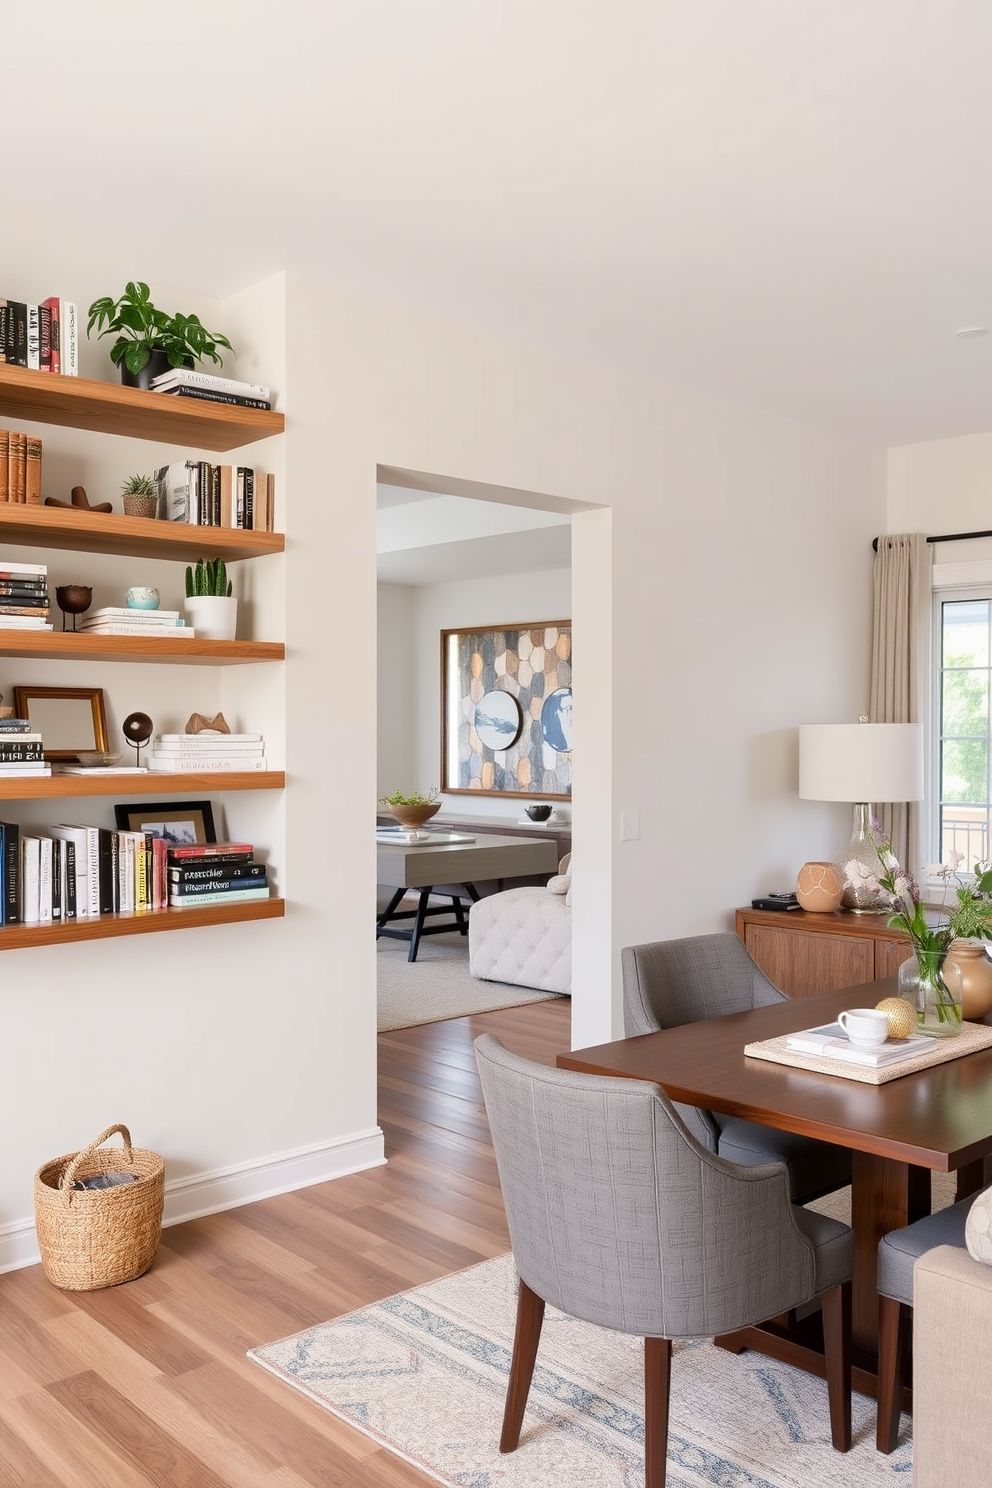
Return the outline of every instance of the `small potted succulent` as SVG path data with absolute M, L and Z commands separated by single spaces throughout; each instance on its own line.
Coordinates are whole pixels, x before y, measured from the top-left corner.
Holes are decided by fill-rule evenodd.
M 124 514 L 131 516 L 153 518 L 157 516 L 158 506 L 158 491 L 154 478 L 145 474 L 133 474 L 124 481 L 121 488 Z
M 117 301 L 106 295 L 90 304 L 87 337 L 91 336 L 96 327 L 97 338 L 117 332 L 118 337 L 110 351 L 111 361 L 120 368 L 122 384 L 148 389 L 153 378 L 179 367 L 193 367 L 197 361 L 207 357 L 219 365 L 224 361 L 217 348 L 233 350 L 230 341 L 219 332 L 207 331 L 196 315 L 168 314 L 157 309 L 151 302 L 149 286 L 143 282 L 128 281 L 122 296 Z
M 403 826 L 413 829 L 421 827 L 440 810 L 442 803 L 438 788 L 434 786 L 427 796 L 415 790 L 409 794 L 398 790 L 388 797 L 380 798 L 380 803 L 388 808 L 395 820 Z
M 237 612 L 237 600 L 232 593 L 232 584 L 228 579 L 224 560 L 219 559 L 199 560 L 195 566 L 186 568 L 186 588 L 185 617 L 199 638 L 215 640 L 234 640 L 236 636 Z

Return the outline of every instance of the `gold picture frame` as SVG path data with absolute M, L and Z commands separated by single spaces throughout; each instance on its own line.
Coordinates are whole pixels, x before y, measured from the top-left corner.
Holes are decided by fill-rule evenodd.
M 53 762 L 76 762 L 80 751 L 108 751 L 108 737 L 103 689 L 94 688 L 14 686 L 14 703 L 16 716 L 27 719 L 43 737 L 44 759 Z

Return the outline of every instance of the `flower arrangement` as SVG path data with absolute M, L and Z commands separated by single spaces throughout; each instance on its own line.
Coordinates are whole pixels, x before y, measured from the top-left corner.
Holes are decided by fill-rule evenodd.
M 944 917 L 944 923 L 929 923 L 917 881 L 900 864 L 878 819 L 872 821 L 872 834 L 882 871 L 876 876 L 855 860 L 845 865 L 846 878 L 872 890 L 883 889 L 891 898 L 890 926 L 904 931 L 910 937 L 918 966 L 923 1004 L 918 1006 L 919 1024 L 925 1026 L 926 1000 L 930 1000 L 938 1025 L 961 1024 L 961 1007 L 943 978 L 943 964 L 952 940 L 966 938 L 992 939 L 992 864 L 975 863 L 973 881 L 964 881 L 958 873 L 964 856 L 955 850 L 948 852 L 948 862 L 926 867 L 927 878 L 940 878 L 944 886 L 942 903 L 936 907 L 936 915 Z M 946 897 L 953 880 L 957 885 L 955 902 L 948 910 Z

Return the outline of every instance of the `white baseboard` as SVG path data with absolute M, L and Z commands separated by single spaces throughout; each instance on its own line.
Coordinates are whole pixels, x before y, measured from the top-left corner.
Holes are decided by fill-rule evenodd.
M 163 1225 L 168 1226 L 335 1179 L 385 1163 L 383 1133 L 378 1127 L 328 1143 L 310 1146 L 176 1180 L 166 1183 Z M 39 1263 L 40 1257 L 32 1218 L 0 1225 L 0 1273 Z

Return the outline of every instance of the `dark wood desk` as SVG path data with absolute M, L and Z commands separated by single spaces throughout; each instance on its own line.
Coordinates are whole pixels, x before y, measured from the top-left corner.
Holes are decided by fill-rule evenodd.
M 853 1151 L 852 1224 L 855 1235 L 854 1311 L 853 1332 L 862 1389 L 872 1390 L 878 1338 L 875 1249 L 882 1235 L 930 1212 L 930 1171 L 958 1172 L 958 1197 L 974 1192 L 983 1182 L 983 1156 L 992 1150 L 992 1050 L 985 1050 L 877 1086 L 744 1057 L 744 1044 L 833 1020 L 846 1007 L 871 1005 L 896 991 L 895 977 L 863 985 L 559 1055 L 558 1066 L 592 1073 L 645 1079 L 658 1083 L 671 1099 L 847 1146 Z M 822 1373 L 822 1359 L 765 1329 L 744 1331 L 733 1338 L 738 1346 L 753 1346 Z

